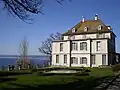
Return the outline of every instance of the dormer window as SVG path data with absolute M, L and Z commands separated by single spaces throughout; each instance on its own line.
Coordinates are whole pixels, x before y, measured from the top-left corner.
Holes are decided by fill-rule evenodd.
M 97 29 L 100 30 L 102 30 L 102 26 L 100 24 Z
M 72 34 L 73 33 L 77 31 L 74 27 L 72 30 Z
M 84 30 L 85 32 L 88 31 L 88 27 L 85 27 Z

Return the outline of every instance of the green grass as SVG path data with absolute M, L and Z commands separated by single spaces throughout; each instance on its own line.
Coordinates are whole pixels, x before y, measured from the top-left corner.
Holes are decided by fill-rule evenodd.
M 39 76 L 35 74 L 24 75 L 10 76 L 3 78 L 3 81 L 0 82 L 0 88 L 4 88 L 3 90 L 6 88 L 23 88 L 35 90 L 37 89 L 46 90 L 50 89 L 54 90 L 61 89 L 65 89 L 78 90 L 76 89 L 85 90 L 92 90 L 96 85 L 100 84 L 103 79 L 109 77 L 113 74 L 111 69 L 109 68 L 110 69 L 96 68 L 88 68 L 92 71 L 88 74 L 90 74 L 90 76 L 78 76 L 70 75 L 72 76 L 66 75 L 68 76 L 64 75 L 60 75 L 46 76 Z
M 113 73 L 112 68 L 89 68 L 91 71 L 90 75 L 96 77 L 111 76 Z

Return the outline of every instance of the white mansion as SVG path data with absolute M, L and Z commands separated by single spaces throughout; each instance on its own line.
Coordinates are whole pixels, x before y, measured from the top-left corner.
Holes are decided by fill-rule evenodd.
M 94 16 L 94 20 L 84 20 L 84 17 L 82 17 L 82 20 L 76 25 L 71 29 L 64 33 L 62 35 L 63 38 L 61 40 L 57 40 L 53 41 L 52 46 L 52 65 L 55 66 L 60 66 L 75 67 L 73 66 L 79 67 L 83 67 L 81 66 L 88 67 L 97 67 L 103 65 L 111 65 L 116 63 L 116 57 L 115 42 L 115 38 L 116 36 L 112 30 L 111 26 L 107 26 L 99 19 L 97 14 Z

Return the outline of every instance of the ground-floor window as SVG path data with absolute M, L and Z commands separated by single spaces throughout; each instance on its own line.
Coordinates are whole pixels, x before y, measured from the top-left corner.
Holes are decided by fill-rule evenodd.
M 106 65 L 106 55 L 102 55 L 102 65 Z
M 78 64 L 78 58 L 76 57 L 72 57 L 71 60 L 71 64 Z
M 64 55 L 64 64 L 67 64 L 67 55 Z
M 95 59 L 95 55 L 91 55 L 91 63 L 94 64 L 96 63 Z
M 80 64 L 87 64 L 87 58 L 85 57 L 81 57 L 80 60 Z
M 56 63 L 59 63 L 59 55 L 56 55 Z

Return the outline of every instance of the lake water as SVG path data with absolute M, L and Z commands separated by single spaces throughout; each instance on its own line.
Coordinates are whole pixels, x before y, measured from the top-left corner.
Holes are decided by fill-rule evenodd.
M 16 64 L 17 59 L 18 61 L 18 56 L 14 55 L 0 55 L 0 67 L 3 66 L 8 66 L 8 64 Z M 47 63 L 49 61 L 49 57 L 47 56 L 28 56 L 28 59 L 32 61 L 33 64 L 40 64 Z

